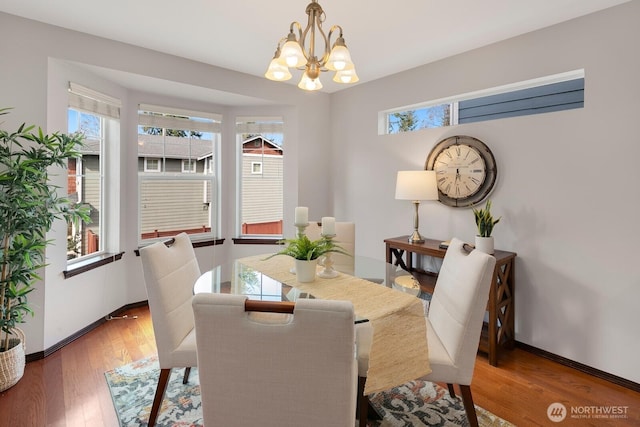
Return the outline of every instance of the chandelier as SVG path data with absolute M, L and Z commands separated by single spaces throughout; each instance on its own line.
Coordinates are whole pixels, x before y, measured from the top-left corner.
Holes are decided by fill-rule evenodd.
M 297 87 L 311 91 L 322 89 L 322 84 L 319 79 L 320 73 L 328 70 L 335 71 L 333 81 L 340 83 L 356 83 L 359 79 L 344 40 L 341 27 L 337 24 L 331 27 L 327 36 L 322 28 L 322 24 L 325 20 L 325 13 L 316 0 L 312 1 L 306 8 L 308 23 L 304 30 L 298 21 L 291 22 L 289 34 L 278 42 L 278 46 L 265 74 L 266 78 L 276 81 L 285 81 L 291 79 L 292 75 L 288 68 L 294 68 L 305 71 Z M 324 51 L 316 53 L 316 36 L 321 37 L 324 42 Z M 336 30 L 340 30 L 338 36 L 331 47 L 331 40 L 332 36 Z

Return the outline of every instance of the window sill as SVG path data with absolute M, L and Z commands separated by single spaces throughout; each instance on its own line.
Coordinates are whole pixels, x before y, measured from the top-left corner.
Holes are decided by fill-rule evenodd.
M 94 269 L 107 264 L 120 260 L 125 252 L 121 252 L 116 254 L 104 254 L 94 257 L 88 259 L 68 266 L 67 270 L 63 271 L 63 274 L 66 279 L 80 274 Z
M 232 238 L 234 244 L 250 244 L 267 245 L 271 245 L 280 244 L 283 238 L 257 238 L 241 237 L 239 238 Z
M 197 248 L 210 246 L 221 245 L 224 243 L 225 239 L 223 238 L 218 238 L 214 239 L 196 241 L 192 241 L 192 244 L 193 248 Z M 134 250 L 134 252 L 136 256 L 140 256 L 140 253 L 139 248 Z M 167 239 L 167 241 L 171 240 L 172 239 Z

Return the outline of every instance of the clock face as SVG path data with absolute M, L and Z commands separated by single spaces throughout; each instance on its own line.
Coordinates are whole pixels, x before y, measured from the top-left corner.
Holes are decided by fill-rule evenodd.
M 494 186 L 497 174 L 494 157 L 488 147 L 480 141 L 474 138 L 466 136 L 454 136 L 438 142 L 427 158 L 426 170 L 435 170 L 439 192 L 439 199 L 442 203 L 456 207 L 463 207 L 472 206 L 482 201 L 490 192 Z

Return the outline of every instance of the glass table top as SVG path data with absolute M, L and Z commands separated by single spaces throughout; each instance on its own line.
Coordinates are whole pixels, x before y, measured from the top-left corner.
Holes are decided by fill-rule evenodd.
M 294 301 L 299 298 L 313 298 L 313 296 L 272 278 L 251 267 L 243 264 L 240 259 L 229 263 L 220 265 L 203 273 L 194 285 L 194 293 L 229 293 L 248 296 L 249 299 L 272 301 Z M 410 274 L 396 266 L 373 258 L 354 256 L 352 265 L 333 265 L 334 269 L 343 274 L 347 274 L 417 296 L 421 294 L 420 287 Z M 322 271 L 323 267 L 319 266 L 318 272 Z M 400 280 L 396 279 L 402 276 Z

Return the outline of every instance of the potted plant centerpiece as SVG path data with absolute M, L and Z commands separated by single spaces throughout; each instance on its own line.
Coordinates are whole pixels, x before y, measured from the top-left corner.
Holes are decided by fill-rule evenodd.
M 73 207 L 66 198 L 57 196 L 57 188 L 49 183 L 49 166 L 67 167 L 66 160 L 79 156 L 78 148 L 82 143 L 82 135 L 68 135 L 57 133 L 46 135 L 40 129 L 33 134 L 34 125 L 27 127 L 23 123 L 14 133 L 0 129 L 0 322 L 0 391 L 4 391 L 18 382 L 24 373 L 25 359 L 24 333 L 16 325 L 25 322 L 24 315 L 33 313 L 28 303 L 28 294 L 34 290 L 33 285 L 39 279 L 38 270 L 45 266 L 45 248 L 50 242 L 45 237 L 56 218 L 63 218 L 69 221 L 89 220 L 87 209 Z M 8 114 L 8 108 L 0 109 L 0 115 Z
M 286 255 L 294 258 L 297 278 L 298 282 L 310 282 L 315 280 L 316 270 L 318 258 L 329 253 L 338 253 L 350 256 L 343 248 L 338 245 L 329 237 L 323 237 L 317 240 L 311 240 L 304 234 L 300 234 L 295 239 L 285 239 L 278 242 L 287 245 L 284 249 L 268 257 L 268 259 L 278 255 Z
M 473 212 L 475 217 L 475 222 L 477 226 L 478 233 L 475 238 L 475 245 L 476 249 L 489 254 L 494 254 L 494 240 L 491 234 L 495 225 L 500 221 L 501 217 L 495 220 L 494 220 L 490 211 L 491 207 L 491 201 L 487 200 L 486 204 L 484 209 L 477 209 L 473 208 Z

